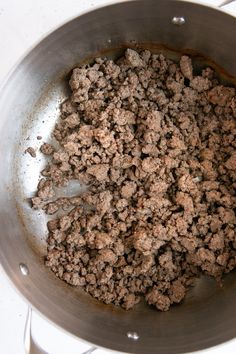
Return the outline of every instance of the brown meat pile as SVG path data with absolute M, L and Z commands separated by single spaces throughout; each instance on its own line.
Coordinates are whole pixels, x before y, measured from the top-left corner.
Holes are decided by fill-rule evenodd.
M 48 223 L 49 234 L 46 264 L 58 277 L 74 286 L 82 286 L 89 294 L 105 303 L 113 303 L 129 310 L 144 296 L 148 304 L 155 305 L 158 310 L 167 311 L 171 304 L 182 302 L 188 288 L 199 275 L 203 273 L 220 280 L 222 274 L 231 271 L 236 265 L 236 237 L 235 233 L 236 181 L 236 93 L 234 88 L 223 86 L 212 69 L 207 67 L 198 75 L 194 75 L 191 59 L 184 55 L 177 64 L 161 55 L 153 54 L 146 50 L 139 52 L 127 48 L 124 56 L 115 62 L 111 60 L 98 58 L 93 64 L 75 68 L 70 79 L 71 97 L 61 106 L 61 119 L 54 129 L 54 136 L 60 145 L 59 150 L 46 143 L 40 150 L 49 157 L 49 164 L 42 172 L 43 178 L 39 183 L 37 195 L 32 201 L 34 208 L 42 208 L 50 215 L 62 209 L 59 216 Z M 83 194 L 70 198 L 55 198 L 55 187 L 62 187 L 72 180 L 77 180 L 88 187 Z

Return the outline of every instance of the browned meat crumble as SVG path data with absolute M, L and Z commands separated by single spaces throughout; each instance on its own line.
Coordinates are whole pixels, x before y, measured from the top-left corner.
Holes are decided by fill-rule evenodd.
M 42 208 L 50 215 L 61 209 L 66 210 L 63 216 L 52 219 L 48 224 L 48 245 L 46 264 L 61 279 L 74 286 L 81 286 L 87 292 L 104 303 L 113 303 L 129 310 L 144 296 L 148 304 L 156 306 L 158 310 L 167 311 L 172 304 L 181 302 L 194 279 L 203 273 L 219 279 L 236 266 L 236 237 L 235 233 L 236 181 L 236 97 L 234 88 L 223 86 L 212 69 L 207 67 L 198 75 L 194 74 L 191 58 L 183 55 L 178 64 L 159 54 L 153 54 L 146 50 L 140 53 L 128 48 L 124 56 L 115 62 L 109 59 L 97 58 L 93 64 L 75 68 L 69 82 L 72 92 L 70 98 L 62 104 L 60 121 L 56 124 L 53 135 L 60 145 L 59 150 L 44 142 L 40 151 L 49 156 L 50 163 L 42 172 L 43 177 L 38 186 L 37 194 L 32 200 L 33 208 Z M 83 194 L 69 198 L 55 198 L 55 188 L 65 187 L 70 180 L 77 180 L 88 187 Z
M 36 156 L 36 152 L 34 148 L 32 147 L 28 147 L 25 151 L 25 153 L 28 153 L 31 157 L 35 158 Z

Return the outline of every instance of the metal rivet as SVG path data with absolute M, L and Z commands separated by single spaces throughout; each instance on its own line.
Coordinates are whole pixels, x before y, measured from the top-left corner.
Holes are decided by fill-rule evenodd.
M 136 341 L 139 339 L 139 335 L 135 332 L 128 332 L 127 335 L 128 338 L 133 340 Z
M 20 263 L 19 266 L 21 273 L 25 276 L 27 276 L 29 274 L 29 270 L 27 266 L 23 263 Z
M 185 25 L 185 18 L 181 16 L 177 17 L 179 16 L 176 16 L 172 18 L 172 24 L 179 26 L 183 25 L 184 23 Z

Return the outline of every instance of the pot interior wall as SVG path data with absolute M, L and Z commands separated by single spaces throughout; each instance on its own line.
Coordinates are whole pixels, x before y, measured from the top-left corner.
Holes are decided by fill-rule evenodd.
M 125 47 L 144 47 L 156 52 L 161 51 L 171 57 L 177 57 L 182 53 L 190 53 L 196 56 L 197 68 L 201 67 L 203 61 L 196 53 L 200 53 L 221 67 L 220 73 L 224 79 L 233 82 L 236 75 L 235 45 L 236 22 L 233 17 L 203 6 L 174 0 L 142 1 L 128 1 L 96 10 L 73 20 L 52 33 L 30 52 L 12 73 L 0 96 L 0 130 L 1 134 L 0 147 L 0 173 L 1 177 L 0 192 L 1 199 L 0 216 L 0 254 L 2 265 L 15 285 L 32 305 L 48 318 L 69 332 L 83 339 L 111 349 L 133 353 L 170 353 L 189 352 L 218 344 L 235 336 L 236 332 L 236 276 L 234 272 L 225 278 L 223 289 L 210 279 L 201 278 L 190 292 L 183 304 L 173 307 L 168 313 L 161 313 L 143 304 L 138 305 L 133 311 L 127 312 L 115 307 L 101 304 L 80 290 L 68 286 L 59 280 L 44 266 L 43 257 L 45 249 L 47 231 L 45 214 L 31 210 L 29 199 L 35 192 L 40 171 L 47 161 L 39 153 L 35 160 L 23 152 L 28 146 L 39 147 L 41 142 L 36 139 L 37 135 L 41 135 L 44 141 L 50 141 L 50 134 L 59 114 L 59 104 L 68 94 L 67 76 L 75 65 L 98 55 L 119 55 Z M 176 16 L 184 16 L 185 24 L 181 26 L 174 25 L 171 20 Z M 26 264 L 29 270 L 28 276 L 22 276 L 19 267 L 21 263 Z M 126 334 L 136 332 L 140 337 L 135 341 Z

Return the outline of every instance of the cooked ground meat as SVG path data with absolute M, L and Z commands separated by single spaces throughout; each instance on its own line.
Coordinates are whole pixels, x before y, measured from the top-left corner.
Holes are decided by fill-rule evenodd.
M 41 145 L 40 150 L 43 154 L 48 155 L 52 155 L 54 151 L 54 150 L 53 146 L 47 143 L 45 143 Z
M 236 206 L 236 153 L 235 88 L 223 86 L 211 68 L 205 68 L 200 75 L 195 76 L 191 59 L 184 55 L 177 64 L 160 54 L 152 54 L 148 50 L 140 52 L 128 48 L 124 56 L 116 61 L 104 58 L 97 58 L 93 64 L 75 68 L 70 79 L 71 95 L 61 106 L 61 120 L 57 123 L 53 134 L 61 148 L 55 149 L 49 144 L 42 144 L 41 152 L 49 156 L 49 164 L 42 172 L 43 177 L 38 186 L 37 194 L 32 200 L 33 208 L 42 208 L 49 214 L 55 213 L 61 208 L 67 211 L 48 222 L 48 245 L 46 264 L 61 279 L 74 286 L 81 286 L 92 296 L 105 303 L 112 303 L 128 310 L 137 304 L 143 295 L 148 303 L 163 311 L 168 310 L 171 304 L 179 303 L 183 300 L 188 289 L 200 274 L 206 274 L 219 279 L 236 266 L 235 210 Z M 78 197 L 55 199 L 54 189 L 66 185 L 72 179 L 87 185 L 87 190 Z
M 36 156 L 36 152 L 34 148 L 32 147 L 28 147 L 25 151 L 25 153 L 27 153 L 31 155 L 31 157 L 35 158 Z

